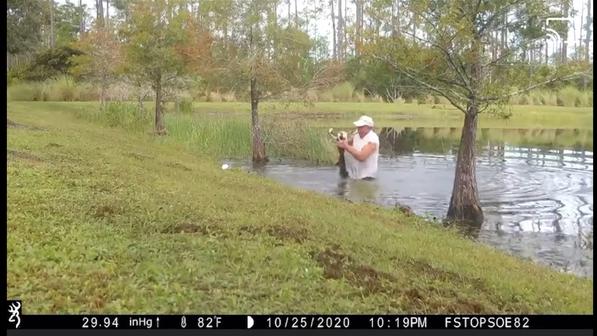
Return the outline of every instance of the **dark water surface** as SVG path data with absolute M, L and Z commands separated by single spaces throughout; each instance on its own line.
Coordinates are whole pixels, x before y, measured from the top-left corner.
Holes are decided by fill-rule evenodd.
M 576 140 L 574 131 L 570 134 L 564 134 L 566 144 L 558 143 L 557 137 L 539 137 L 534 145 L 532 140 L 516 138 L 515 145 L 509 144 L 508 139 L 493 140 L 486 132 L 477 145 L 477 180 L 485 222 L 471 234 L 479 241 L 512 254 L 554 267 L 558 270 L 592 278 L 593 266 L 593 166 L 592 137 Z M 381 149 L 378 179 L 372 182 L 340 179 L 336 166 L 319 167 L 299 162 L 273 161 L 257 171 L 263 175 L 293 186 L 317 191 L 354 201 L 371 202 L 392 207 L 397 203 L 409 206 L 417 214 L 440 219 L 446 215 L 452 190 L 459 136 L 451 137 L 449 129 L 441 135 L 439 130 L 404 129 L 399 131 L 385 130 L 380 131 Z

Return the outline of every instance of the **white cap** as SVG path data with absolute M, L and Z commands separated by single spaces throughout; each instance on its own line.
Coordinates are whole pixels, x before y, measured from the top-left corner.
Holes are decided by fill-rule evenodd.
M 372 118 L 368 116 L 364 115 L 357 120 L 358 121 L 353 122 L 354 125 L 358 127 L 365 126 L 374 127 L 374 123 Z

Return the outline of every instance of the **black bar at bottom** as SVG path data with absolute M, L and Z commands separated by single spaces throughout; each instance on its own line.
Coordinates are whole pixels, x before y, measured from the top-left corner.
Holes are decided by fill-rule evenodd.
M 21 315 L 18 329 L 25 329 L 249 329 L 407 329 L 593 329 L 593 315 Z

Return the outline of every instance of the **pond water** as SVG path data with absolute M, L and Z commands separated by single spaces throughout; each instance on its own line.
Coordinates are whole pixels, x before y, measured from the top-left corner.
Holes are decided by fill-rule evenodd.
M 592 133 L 583 135 L 573 130 L 541 130 L 543 135 L 524 134 L 519 130 L 508 131 L 480 130 L 477 145 L 477 182 L 485 220 L 481 227 L 471 231 L 468 235 L 481 242 L 520 257 L 530 259 L 565 272 L 570 272 L 581 276 L 592 277 L 593 267 L 593 166 Z M 357 181 L 340 179 L 336 166 L 316 166 L 299 162 L 273 161 L 258 169 L 258 173 L 293 186 L 313 190 L 358 202 L 371 202 L 390 207 L 399 204 L 409 206 L 416 214 L 442 219 L 447 211 L 452 190 L 459 133 L 459 129 L 382 129 L 380 133 L 381 146 L 378 178 L 374 181 Z M 516 132 L 517 138 L 509 141 L 513 136 L 507 132 Z

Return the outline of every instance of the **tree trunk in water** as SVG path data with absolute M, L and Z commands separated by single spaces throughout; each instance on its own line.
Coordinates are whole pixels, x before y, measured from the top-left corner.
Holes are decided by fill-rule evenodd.
M 155 86 L 156 99 L 155 102 L 155 133 L 158 135 L 165 135 L 166 131 L 163 117 L 162 104 L 162 94 L 161 79 L 161 75 L 158 75 L 156 79 Z
M 475 143 L 478 113 L 476 105 L 471 105 L 465 115 L 464 127 L 463 127 L 456 165 L 453 189 L 447 216 L 449 220 L 471 223 L 479 225 L 483 222 L 483 213 L 480 204 L 476 180 Z
M 258 116 L 258 110 L 259 96 L 257 90 L 257 81 L 255 77 L 252 77 L 250 83 L 251 106 L 252 126 L 252 143 L 253 151 L 252 157 L 253 161 L 258 163 L 267 162 L 268 160 L 265 153 L 265 145 L 262 140 L 261 133 Z

